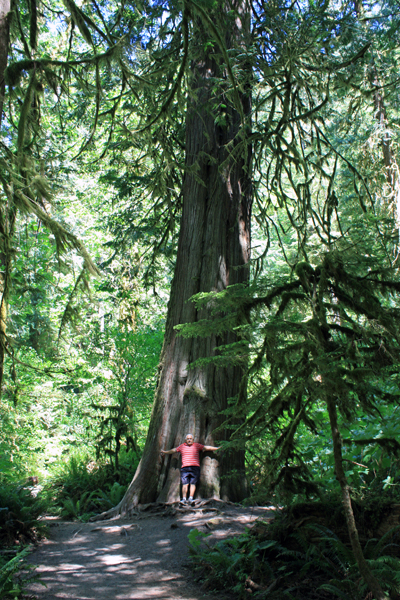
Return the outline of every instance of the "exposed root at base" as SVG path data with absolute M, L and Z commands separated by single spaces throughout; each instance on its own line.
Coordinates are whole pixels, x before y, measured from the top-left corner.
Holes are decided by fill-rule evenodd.
M 116 520 L 123 516 L 117 509 L 119 507 L 114 508 L 97 515 L 90 517 L 89 522 L 93 522 L 107 520 Z
M 200 510 L 203 512 L 216 512 L 226 505 L 234 505 L 234 503 L 217 499 L 195 499 L 192 505 L 182 505 L 178 502 L 157 502 L 138 505 L 131 509 L 125 510 L 121 509 L 119 505 L 109 510 L 90 518 L 90 522 L 109 520 L 115 520 L 121 518 L 140 517 L 143 513 L 150 514 L 161 514 L 164 516 L 172 516 L 176 514 L 181 514 L 189 512 L 197 512 Z

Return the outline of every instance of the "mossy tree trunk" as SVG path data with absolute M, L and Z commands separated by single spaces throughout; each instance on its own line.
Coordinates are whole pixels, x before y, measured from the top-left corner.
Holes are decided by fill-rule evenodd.
M 2 386 L 6 340 L 7 309 L 8 303 L 10 262 L 10 230 L 9 224 L 5 215 L 10 198 L 6 198 L 6 201 L 1 202 L 3 208 L 0 211 L 0 313 L 0 396 Z M 9 39 L 10 0 L 0 0 L 0 128 L 1 130 L 3 111 L 5 88 L 5 71 L 8 63 Z
M 384 164 L 386 171 L 386 179 L 389 192 L 388 197 L 389 205 L 395 215 L 397 228 L 400 237 L 400 171 L 392 141 L 392 136 L 386 112 L 383 89 L 380 83 L 377 68 L 373 64 L 369 76 L 371 84 L 375 87 L 375 91 L 373 95 L 374 103 L 375 117 L 379 125 L 381 132 L 381 144 Z
M 3 110 L 5 87 L 5 80 L 4 76 L 8 61 L 9 41 L 9 32 L 10 4 L 10 0 L 0 0 L 0 126 L 1 128 Z
M 338 425 L 336 403 L 331 394 L 327 394 L 326 398 L 332 435 L 336 475 L 342 491 L 342 500 L 344 508 L 346 521 L 352 549 L 356 561 L 360 572 L 372 593 L 375 600 L 388 600 L 387 596 L 383 591 L 379 583 L 371 571 L 364 557 L 359 538 L 350 496 L 350 490 L 343 467 L 341 439 Z
M 132 482 L 116 512 L 127 512 L 132 506 L 157 500 L 172 501 L 179 498 L 179 466 L 177 458 L 169 456 L 161 458 L 160 450 L 178 446 L 190 431 L 196 440 L 207 445 L 216 445 L 229 434 L 221 430 L 216 431 L 224 419 L 221 413 L 227 406 L 227 400 L 237 395 L 243 374 L 241 368 L 230 366 L 219 368 L 211 364 L 202 367 L 188 368 L 198 358 L 214 356 L 220 345 L 233 342 L 234 334 L 186 339 L 177 335 L 174 326 L 207 318 L 210 309 L 197 310 L 190 298 L 197 293 L 224 289 L 229 285 L 247 281 L 249 276 L 251 192 L 250 166 L 251 152 L 239 113 L 226 96 L 226 88 L 229 84 L 225 69 L 217 55 L 211 51 L 204 56 L 204 48 L 207 37 L 199 23 L 193 55 L 186 124 L 186 162 L 183 189 L 183 205 L 176 263 L 168 310 L 164 344 L 161 356 L 158 381 L 151 421 L 142 459 Z M 199 496 L 228 499 L 238 501 L 246 495 L 243 450 L 238 450 L 224 455 L 212 454 L 202 456 Z M 242 115 L 250 115 L 250 94 L 241 93 Z M 243 22 L 237 16 L 235 36 L 242 34 Z
M 340 485 L 347 527 L 353 553 L 360 572 L 373 595 L 376 600 L 388 600 L 378 581 L 372 572 L 364 556 L 361 546 L 351 501 L 350 489 L 343 466 L 342 449 L 342 444 L 337 416 L 337 397 L 335 393 L 335 381 L 332 377 L 329 363 L 327 363 L 327 371 L 316 374 L 316 379 L 321 385 L 321 395 L 327 406 L 332 437 L 336 478 Z M 306 287 L 312 292 L 311 303 L 314 323 L 319 325 L 314 330 L 316 344 L 314 348 L 314 356 L 316 363 L 322 365 L 321 357 L 328 357 L 331 347 L 331 342 L 328 324 L 326 320 L 326 308 L 323 304 L 323 289 L 317 287 L 316 283 L 309 280 Z
M 372 96 L 374 104 L 374 115 L 378 124 L 381 140 L 380 144 L 382 149 L 383 160 L 386 172 L 386 181 L 388 188 L 387 200 L 390 208 L 395 216 L 397 229 L 400 237 L 400 170 L 396 154 L 396 150 L 393 144 L 393 134 L 390 130 L 391 124 L 387 116 L 384 92 L 385 86 L 381 84 L 379 70 L 375 62 L 374 55 L 368 69 L 368 78 L 373 90 Z M 365 12 L 363 0 L 354 0 L 354 9 L 359 19 L 364 19 L 364 27 L 368 29 L 369 25 L 367 18 L 365 20 Z

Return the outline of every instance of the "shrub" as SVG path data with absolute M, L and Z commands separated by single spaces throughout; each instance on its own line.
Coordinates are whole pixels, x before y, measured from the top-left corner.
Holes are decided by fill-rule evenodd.
M 307 503 L 297 503 L 278 512 L 271 523 L 258 521 L 251 530 L 234 538 L 219 541 L 214 545 L 208 544 L 203 533 L 193 529 L 189 536 L 194 570 L 207 588 L 224 589 L 235 593 L 240 598 L 247 598 L 250 592 L 254 598 L 273 600 L 283 598 L 294 600 L 326 600 L 338 597 L 348 600 L 362 600 L 367 597 L 368 589 L 359 572 L 350 545 L 341 505 L 334 497 L 325 502 Z M 400 593 L 399 525 L 389 530 L 381 537 L 368 538 L 363 536 L 364 554 L 371 570 L 379 581 L 385 592 L 397 598 Z M 366 504 L 358 503 L 357 508 L 359 515 L 365 508 L 371 516 L 372 502 L 369 498 Z M 382 501 L 377 510 L 382 515 Z M 334 530 L 323 523 L 330 523 Z
M 26 563 L 25 558 L 30 551 L 30 547 L 27 547 L 22 550 L 13 558 L 0 563 L 0 598 L 19 598 L 27 585 L 33 581 L 39 581 L 39 575 L 32 573 L 34 567 Z
M 121 452 L 120 466 L 117 475 L 112 466 L 92 461 L 85 455 L 71 457 L 68 463 L 62 465 L 54 477 L 49 480 L 45 486 L 44 493 L 50 502 L 50 509 L 53 514 L 58 514 L 65 518 L 79 519 L 85 521 L 91 516 L 115 506 L 122 498 L 137 466 L 137 459 L 134 453 Z
M 3 482 L 0 487 L 0 542 L 4 545 L 10 545 L 21 542 L 21 543 L 34 542 L 44 534 L 46 529 L 45 525 L 38 520 L 41 515 L 45 512 L 47 505 L 46 501 L 39 497 L 33 496 L 29 487 L 14 483 L 5 483 Z

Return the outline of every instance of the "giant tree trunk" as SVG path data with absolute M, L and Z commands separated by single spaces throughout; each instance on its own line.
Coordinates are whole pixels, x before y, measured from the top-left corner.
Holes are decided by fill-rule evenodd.
M 196 440 L 207 445 L 216 445 L 228 436 L 224 430 L 215 430 L 225 420 L 221 413 L 227 406 L 227 400 L 237 395 L 243 373 L 240 368 L 232 366 L 217 368 L 213 365 L 188 369 L 189 364 L 201 357 L 213 357 L 219 345 L 234 342 L 234 334 L 188 339 L 178 337 L 174 325 L 196 321 L 208 317 L 208 308 L 198 312 L 190 298 L 196 293 L 224 289 L 229 285 L 247 281 L 249 275 L 251 190 L 250 175 L 250 147 L 245 139 L 245 129 L 236 109 L 230 105 L 222 87 L 228 85 L 223 67 L 218 64 L 216 55 L 203 53 L 205 33 L 197 33 L 197 50 L 204 55 L 193 61 L 186 124 L 186 168 L 183 189 L 183 209 L 175 270 L 168 310 L 164 345 L 161 356 L 159 376 L 152 416 L 143 456 L 133 480 L 117 511 L 125 512 L 134 505 L 160 500 L 171 501 L 179 498 L 179 466 L 177 458 L 169 456 L 161 458 L 159 450 L 173 448 L 181 443 L 190 431 Z M 246 492 L 243 451 L 239 450 L 224 455 L 212 454 L 202 456 L 199 496 L 228 499 L 235 501 L 241 500 Z M 243 112 L 249 119 L 251 97 L 243 92 L 240 96 Z M 238 18 L 235 25 L 240 29 L 241 22 Z

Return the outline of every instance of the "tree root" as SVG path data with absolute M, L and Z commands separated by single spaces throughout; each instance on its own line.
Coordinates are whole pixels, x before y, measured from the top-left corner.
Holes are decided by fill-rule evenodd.
M 189 512 L 196 512 L 200 510 L 203 512 L 213 512 L 218 511 L 223 505 L 234 505 L 234 503 L 217 499 L 198 499 L 190 506 L 183 506 L 178 502 L 157 502 L 138 505 L 133 508 L 127 510 L 123 510 L 120 504 L 100 514 L 92 516 L 89 520 L 91 522 L 110 520 L 116 520 L 120 518 L 140 517 L 143 513 L 152 514 L 163 514 L 163 516 L 172 516 L 176 514 L 183 514 Z

